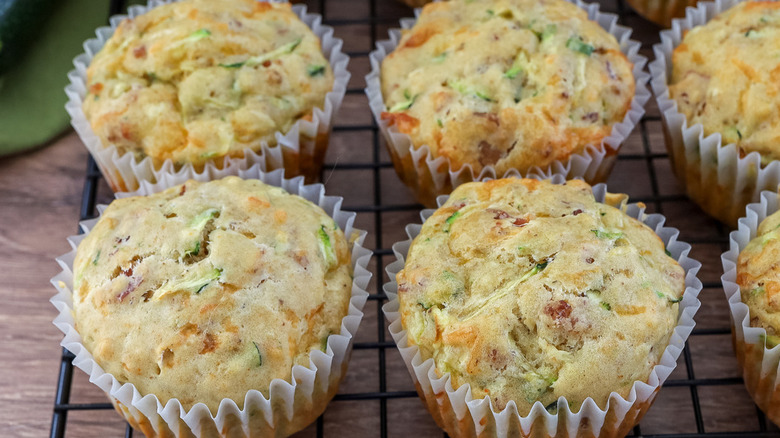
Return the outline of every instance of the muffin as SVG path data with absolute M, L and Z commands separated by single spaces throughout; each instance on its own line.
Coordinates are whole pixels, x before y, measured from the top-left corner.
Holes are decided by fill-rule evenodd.
M 638 398 L 636 382 L 654 382 L 659 385 L 656 366 L 661 364 L 682 312 L 681 303 L 686 286 L 686 271 L 665 248 L 665 244 L 651 228 L 619 209 L 626 196 L 605 194 L 604 202 L 597 201 L 590 186 L 579 179 L 560 184 L 536 180 L 511 178 L 460 185 L 440 208 L 430 214 L 408 249 L 402 269 L 396 274 L 399 329 L 406 332 L 398 348 L 415 350 L 414 365 L 430 361 L 429 379 L 448 379 L 448 395 L 469 391 L 473 400 L 484 399 L 497 418 L 486 412 L 460 419 L 450 413 L 437 392 L 427 404 L 440 426 L 451 436 L 502 436 L 514 421 L 553 414 L 600 411 L 614 422 L 604 424 L 606 437 L 627 433 L 653 401 Z M 606 413 L 619 404 L 617 397 L 639 403 L 623 408 L 630 414 L 616 419 Z M 418 385 L 418 391 L 426 401 L 432 396 Z
M 273 3 L 251 0 L 183 0 L 154 7 L 147 12 L 119 22 L 113 34 L 92 58 L 86 71 L 81 107 L 91 133 L 99 139 L 98 148 L 114 148 L 118 158 L 128 155 L 138 164 L 148 157 L 152 170 L 159 171 L 170 161 L 169 173 L 190 165 L 200 173 L 208 163 L 221 168 L 228 159 L 264 161 L 268 170 L 284 166 L 288 176 L 304 175 L 309 182 L 317 177 L 325 154 L 331 114 L 341 98 L 348 74 L 344 65 L 332 66 L 328 56 L 339 50 L 328 34 L 328 49 L 324 55 L 318 35 L 326 32 L 315 19 L 297 10 L 309 24 L 316 24 L 313 31 L 287 3 Z M 119 190 L 133 190 L 138 187 L 120 179 Z M 336 85 L 335 68 L 340 81 Z M 152 179 L 139 174 L 139 179 Z
M 780 156 L 776 141 L 780 131 L 780 115 L 776 114 L 774 101 L 778 92 L 774 76 L 780 65 L 779 61 L 765 54 L 779 46 L 774 37 L 780 30 L 780 5 L 775 2 L 724 2 L 706 4 L 690 12 L 690 20 L 680 21 L 681 27 L 662 33 L 662 44 L 656 47 L 657 60 L 651 69 L 655 76 L 653 85 L 667 126 L 667 145 L 675 163 L 675 173 L 684 184 L 689 196 L 709 214 L 733 227 L 744 211 L 745 205 L 756 200 L 762 189 L 776 190 L 780 170 L 774 163 Z M 706 16 L 714 16 L 709 22 Z
M 670 27 L 673 19 L 685 16 L 685 9 L 696 5 L 698 0 L 627 0 L 627 3 L 643 17 L 662 27 L 666 28 Z
M 416 8 L 424 6 L 426 4 L 431 2 L 431 0 L 397 0 L 403 3 L 412 8 Z
M 730 234 L 731 249 L 722 256 L 725 273 L 723 277 L 724 289 L 730 304 L 735 351 L 742 370 L 746 387 L 756 403 L 772 422 L 780 425 L 780 389 L 775 382 L 780 361 L 780 338 L 780 271 L 776 264 L 780 250 L 779 233 L 780 220 L 777 193 L 768 191 L 761 194 L 761 203 L 748 206 L 746 217 L 739 220 L 739 229 Z
M 416 150 L 427 147 L 432 161 L 440 158 L 453 173 L 465 168 L 476 176 L 488 170 L 498 176 L 513 170 L 524 174 L 536 167 L 545 169 L 585 152 L 588 145 L 603 148 L 603 143 L 630 110 L 636 89 L 633 65 L 614 36 L 589 19 L 586 11 L 564 0 L 541 2 L 534 0 L 494 0 L 477 2 L 455 0 L 425 5 L 413 28 L 402 31 L 397 47 L 382 60 L 378 75 L 384 107 L 378 115 L 381 121 L 395 132 L 408 136 L 410 147 Z M 399 151 L 393 151 L 396 168 L 407 184 L 414 184 L 414 176 L 409 170 L 415 163 L 404 161 Z M 613 154 L 619 143 L 611 146 Z
M 350 335 L 354 334 L 356 305 L 352 276 L 364 276 L 363 265 L 354 272 L 348 240 L 335 220 L 313 202 L 259 181 L 229 177 L 204 184 L 192 180 L 156 194 L 118 199 L 108 206 L 79 246 L 73 259 L 72 316 L 83 349 L 91 355 L 91 360 L 120 385 L 130 384 L 139 397 L 152 395 L 159 408 L 175 403 L 188 416 L 199 410 L 219 418 L 229 406 L 246 412 L 249 417 L 207 426 L 225 436 L 242 428 L 283 437 L 304 427 L 320 415 L 335 392 L 345 369 Z M 145 410 L 111 393 L 112 400 L 132 425 L 152 437 L 161 429 L 152 419 L 132 414 Z M 169 421 L 167 428 L 176 431 Z

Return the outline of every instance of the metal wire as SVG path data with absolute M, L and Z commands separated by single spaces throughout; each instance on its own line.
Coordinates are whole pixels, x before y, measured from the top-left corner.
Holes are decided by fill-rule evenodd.
M 382 238 L 383 212 L 418 211 L 422 206 L 414 203 L 393 205 L 383 203 L 381 170 L 393 167 L 391 162 L 382 161 L 380 136 L 376 124 L 365 125 L 335 126 L 334 132 L 371 132 L 372 161 L 327 164 L 323 167 L 334 171 L 351 170 L 371 170 L 373 182 L 373 205 L 348 205 L 343 209 L 374 215 L 376 247 L 373 251 L 376 263 L 376 284 L 381 286 L 369 296 L 369 301 L 375 302 L 377 317 L 377 342 L 355 343 L 354 350 L 377 350 L 379 381 L 375 391 L 339 394 L 334 397 L 333 403 L 353 400 L 379 400 L 379 429 L 376 436 L 386 438 L 388 434 L 387 400 L 418 397 L 415 391 L 388 391 L 385 349 L 394 347 L 393 342 L 385 339 L 385 323 L 381 307 L 387 299 L 380 289 L 384 281 L 384 257 L 392 254 L 391 248 L 385 248 Z M 698 391 L 700 387 L 743 385 L 740 377 L 716 378 L 696 378 L 693 358 L 687 345 L 683 355 L 687 378 L 668 380 L 664 385 L 668 387 L 689 387 L 697 433 L 678 433 L 671 431 L 663 434 L 643 435 L 640 426 L 635 427 L 630 437 L 669 438 L 718 437 L 722 438 L 755 437 L 780 437 L 780 432 L 768 431 L 767 420 L 760 410 L 756 409 L 757 430 L 749 432 L 725 432 L 707 433 Z M 112 409 L 111 403 L 70 403 L 73 372 L 73 355 L 63 348 L 58 376 L 50 437 L 61 438 L 65 436 L 69 411 L 99 411 Z M 658 115 L 644 117 L 639 126 L 643 149 L 642 153 L 622 154 L 617 157 L 622 161 L 644 161 L 650 181 L 651 195 L 631 200 L 649 203 L 662 213 L 666 203 L 688 202 L 684 195 L 665 195 L 660 193 L 655 163 L 660 160 L 668 160 L 668 154 L 652 152 L 647 122 L 660 122 Z M 312 0 L 308 2 L 323 15 L 325 23 L 335 27 L 354 24 L 368 25 L 370 29 L 371 48 L 382 35 L 377 35 L 377 24 L 396 24 L 399 17 L 380 17 L 377 12 L 378 0 L 361 0 L 369 2 L 370 16 L 363 19 L 328 19 L 329 0 Z M 101 175 L 91 156 L 88 160 L 80 212 L 81 220 L 96 216 L 95 202 Z M 727 244 L 727 230 L 718 225 L 716 237 L 705 239 L 684 239 L 691 243 L 718 243 L 723 250 Z M 723 327 L 693 330 L 692 337 L 729 334 L 731 330 L 725 324 Z M 619 0 L 614 11 L 621 15 L 621 21 L 634 14 Z M 326 420 L 324 414 L 316 420 L 316 437 L 324 437 Z M 124 10 L 124 0 L 110 0 L 110 16 Z M 349 52 L 353 59 L 367 56 L 368 52 Z M 721 288 L 720 283 L 705 283 L 705 288 Z M 134 431 L 126 424 L 125 437 L 132 437 Z M 363 93 L 360 88 L 347 90 L 350 95 Z

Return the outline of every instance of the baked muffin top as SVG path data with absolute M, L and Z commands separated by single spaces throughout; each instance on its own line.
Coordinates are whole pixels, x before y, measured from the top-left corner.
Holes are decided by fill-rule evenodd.
M 737 283 L 740 287 L 741 299 L 749 307 L 751 319 L 750 326 L 764 328 L 767 332 L 767 346 L 771 347 L 780 344 L 780 302 L 780 267 L 777 262 L 780 257 L 780 211 L 769 216 L 759 225 L 756 236 L 739 255 L 737 263 Z
M 444 205 L 427 220 L 411 246 L 404 269 L 397 275 L 401 318 L 411 343 L 419 346 L 423 359 L 433 358 L 438 374 L 451 373 L 454 388 L 468 383 L 476 400 L 488 395 L 499 410 L 513 399 L 521 415 L 527 415 L 536 400 L 553 411 L 557 398 L 564 395 L 575 412 L 588 396 L 603 408 L 612 390 L 626 397 L 635 381 L 646 381 L 654 365 L 658 364 L 678 319 L 678 304 L 684 291 L 684 271 L 675 260 L 666 254 L 662 241 L 650 228 L 616 208 L 596 201 L 588 184 L 575 180 L 562 185 L 526 179 L 506 179 L 480 183 L 470 183 L 459 186 Z M 624 196 L 609 195 L 608 203 L 617 205 Z
M 554 161 L 567 159 L 571 154 L 582 152 L 587 145 L 597 145 L 611 133 L 612 125 L 623 120 L 633 98 L 635 86 L 632 67 L 613 36 L 588 19 L 585 11 L 564 0 L 491 0 L 481 1 L 454 0 L 426 5 L 413 29 L 405 31 L 397 47 L 381 64 L 381 87 L 387 110 L 382 116 L 411 137 L 414 147 L 429 146 L 432 155 L 449 158 L 453 170 L 469 163 L 477 174 L 485 166 L 492 166 L 501 174 L 512 168 L 524 171 L 534 166 L 546 167 Z
M 142 394 L 155 394 L 163 404 L 177 397 L 186 410 L 201 401 L 215 413 L 222 398 L 230 398 L 242 407 L 247 390 L 256 389 L 268 397 L 269 384 L 275 377 L 289 381 L 293 364 L 309 366 L 309 352 L 325 348 L 328 335 L 340 332 L 342 318 L 347 315 L 351 289 L 350 252 L 343 233 L 327 214 L 311 202 L 259 181 L 230 177 L 205 184 L 191 181 L 150 196 L 119 199 L 111 203 L 87 237 L 79 245 L 74 263 L 74 321 L 84 344 L 101 367 L 119 381 L 133 383 Z
M 247 0 L 186 0 L 157 7 L 147 13 L 122 22 L 87 69 L 88 93 L 84 101 L 83 109 L 95 133 L 105 145 L 114 144 L 121 153 L 132 152 L 140 159 L 148 155 L 158 163 L 170 158 L 176 164 L 192 163 L 198 166 L 211 159 L 229 155 L 240 155 L 246 147 L 258 151 L 262 141 L 275 146 L 275 132 L 285 133 L 300 118 L 311 119 L 313 108 L 322 107 L 334 80 L 331 68 L 321 51 L 319 39 L 292 11 L 289 4 L 276 4 Z
M 763 165 L 780 158 L 780 109 L 777 103 L 780 98 L 780 58 L 770 55 L 780 50 L 780 3 L 772 1 L 745 1 L 720 14 L 704 25 L 690 29 L 672 55 L 672 73 L 669 85 L 670 96 L 677 102 L 678 111 L 686 116 L 689 125 L 702 123 L 705 136 L 720 132 L 724 144 L 736 143 L 741 155 L 755 151 L 760 153 Z

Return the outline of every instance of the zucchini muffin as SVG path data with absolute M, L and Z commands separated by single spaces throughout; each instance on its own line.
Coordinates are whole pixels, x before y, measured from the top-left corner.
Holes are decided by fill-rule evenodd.
M 780 212 L 776 212 L 769 216 L 759 225 L 756 235 L 738 255 L 736 282 L 739 286 L 742 302 L 748 306 L 751 315 L 750 326 L 759 327 L 766 330 L 766 347 L 771 348 L 780 344 L 780 297 L 780 268 L 777 264 L 780 254 Z
M 778 195 L 776 191 L 763 191 L 760 196 L 760 202 L 748 205 L 739 222 L 739 227 L 729 234 L 730 248 L 722 256 L 724 272 L 722 277 L 723 287 L 729 306 L 733 345 L 746 389 L 757 405 L 773 423 L 780 424 L 780 387 L 778 379 L 780 356 L 780 334 L 780 269 L 776 266 L 780 251 L 779 237 L 780 213 L 778 209 Z
M 131 153 L 139 160 L 150 156 L 157 167 L 169 159 L 178 167 L 190 163 L 200 170 L 207 161 L 227 156 L 240 157 L 246 148 L 259 152 L 262 144 L 277 145 L 275 133 L 285 133 L 300 119 L 311 120 L 314 108 L 323 107 L 327 93 L 333 89 L 334 77 L 331 67 L 322 53 L 319 39 L 297 16 L 288 4 L 269 3 L 252 0 L 185 0 L 156 7 L 144 14 L 124 21 L 92 61 L 87 72 L 87 95 L 84 99 L 83 110 L 94 132 L 105 146 L 115 145 L 120 155 Z
M 762 166 L 780 158 L 778 143 L 780 136 L 780 111 L 777 104 L 780 94 L 780 58 L 766 55 L 780 50 L 780 3 L 772 1 L 746 1 L 721 13 L 704 25 L 690 29 L 672 55 L 672 73 L 669 83 L 669 93 L 676 103 L 678 111 L 686 117 L 688 126 L 702 123 L 705 137 L 720 132 L 724 144 L 736 143 L 741 157 L 753 151 L 760 153 Z
M 565 0 L 495 0 L 483 1 L 454 0 L 426 5 L 413 28 L 405 31 L 397 47 L 381 64 L 381 90 L 387 110 L 380 115 L 399 131 L 410 136 L 413 148 L 428 146 L 433 157 L 445 157 L 454 171 L 468 164 L 476 175 L 490 165 L 500 176 L 512 168 L 524 172 L 535 166 L 543 168 L 583 151 L 587 145 L 599 145 L 630 108 L 635 89 L 632 67 L 614 37 L 588 18 L 585 11 Z
M 475 400 L 488 396 L 498 412 L 513 400 L 521 416 L 527 415 L 537 400 L 550 411 L 557 409 L 556 400 L 563 395 L 575 413 L 589 396 L 603 409 L 612 390 L 626 398 L 635 381 L 646 381 L 663 354 L 678 319 L 678 307 L 685 289 L 683 268 L 665 252 L 664 244 L 650 228 L 618 209 L 595 201 L 590 186 L 578 179 L 562 185 L 527 179 L 507 179 L 462 185 L 453 192 L 448 201 L 427 220 L 410 247 L 404 268 L 397 276 L 400 317 L 410 345 L 418 346 L 423 360 L 433 359 L 437 375 L 450 374 L 454 389 L 468 383 Z M 622 195 L 607 195 L 614 200 Z
M 343 232 L 321 208 L 304 199 L 258 181 L 230 177 L 205 184 L 191 181 L 150 196 L 114 200 L 78 248 L 74 261 L 73 308 L 75 326 L 96 363 L 122 383 L 131 382 L 142 395 L 155 394 L 162 404 L 176 397 L 187 411 L 196 403 L 204 403 L 214 414 L 223 398 L 231 399 L 241 408 L 248 390 L 256 389 L 268 397 L 272 379 L 290 380 L 293 365 L 309 366 L 310 352 L 325 349 L 329 334 L 337 334 L 348 309 L 352 286 L 350 254 Z M 310 401 L 323 410 L 327 399 Z
M 665 28 L 670 27 L 673 19 L 684 17 L 686 8 L 696 6 L 698 0 L 627 0 L 627 3 L 642 16 L 656 24 Z

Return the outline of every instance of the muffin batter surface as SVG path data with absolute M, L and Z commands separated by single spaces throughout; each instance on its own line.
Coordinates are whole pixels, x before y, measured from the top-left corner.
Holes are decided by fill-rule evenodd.
M 780 158 L 780 60 L 775 54 L 780 52 L 780 3 L 772 1 L 745 1 L 720 14 L 703 26 L 696 27 L 687 32 L 682 42 L 674 51 L 672 57 L 672 73 L 669 87 L 670 95 L 677 103 L 679 111 L 686 116 L 689 125 L 702 123 L 705 136 L 720 132 L 724 144 L 737 143 L 741 156 L 754 151 L 761 153 L 762 165 Z
M 88 70 L 88 91 L 83 107 L 91 126 L 104 145 L 115 144 L 120 153 L 131 152 L 139 158 L 150 156 L 158 163 L 170 158 L 177 165 L 192 163 L 198 166 L 211 159 L 226 156 L 240 156 L 245 148 L 259 151 L 262 141 L 275 146 L 275 132 L 286 133 L 297 120 L 311 117 L 314 108 L 323 106 L 326 94 L 332 89 L 334 79 L 330 65 L 322 54 L 318 38 L 292 11 L 289 4 L 276 4 L 247 0 L 186 0 L 154 8 L 144 15 L 124 21 L 93 60 Z
M 352 284 L 349 246 L 341 230 L 323 210 L 302 198 L 257 181 L 230 177 L 206 184 L 190 181 L 155 195 L 115 200 L 105 211 L 100 220 L 79 246 L 74 264 L 74 319 L 84 344 L 101 367 L 123 383 L 132 382 L 142 394 L 155 394 L 164 405 L 170 398 L 178 398 L 186 409 L 201 401 L 215 413 L 222 398 L 230 398 L 242 407 L 246 392 L 253 388 L 268 396 L 269 383 L 275 378 L 290 380 L 293 364 L 309 366 L 309 352 L 325 348 L 328 335 L 340 332 L 342 318 L 347 314 Z
M 455 0 L 426 5 L 414 28 L 405 32 L 398 46 L 383 62 L 381 68 L 382 93 L 388 110 L 381 116 L 412 137 L 414 147 L 428 145 L 434 157 L 443 156 L 450 160 L 453 170 L 468 164 L 478 173 L 485 166 L 494 166 L 500 175 L 512 167 L 525 171 L 533 166 L 545 167 L 555 160 L 566 160 L 571 154 L 582 152 L 586 145 L 598 145 L 624 117 L 630 106 L 635 86 L 631 64 L 620 50 L 615 38 L 587 18 L 587 14 L 575 5 L 562 0 L 499 0 L 479 1 Z
M 428 219 L 412 245 L 404 268 L 397 276 L 401 317 L 410 342 L 419 346 L 423 359 L 432 358 L 440 375 L 449 372 L 455 387 L 468 383 L 476 400 L 488 395 L 499 410 L 513 399 L 521 415 L 527 414 L 536 400 L 553 410 L 558 396 L 565 396 L 575 411 L 589 395 L 603 408 L 612 390 L 626 397 L 635 380 L 645 381 L 665 350 L 678 317 L 678 304 L 684 290 L 684 270 L 666 253 L 662 241 L 651 229 L 617 209 L 595 201 L 589 185 L 577 180 L 560 185 L 532 180 L 508 179 L 462 185 L 454 191 L 447 203 Z

